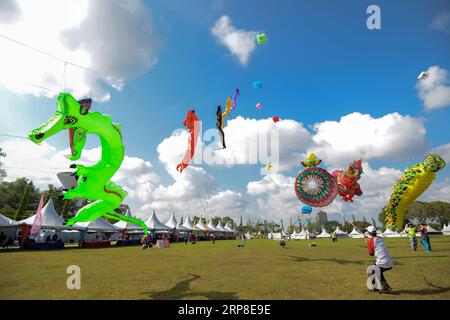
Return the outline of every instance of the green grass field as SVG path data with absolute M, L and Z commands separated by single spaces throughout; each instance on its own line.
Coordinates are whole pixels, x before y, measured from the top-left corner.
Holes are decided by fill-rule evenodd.
M 285 249 L 281 248 L 278 241 L 266 240 L 248 240 L 245 248 L 237 248 L 238 241 L 199 242 L 195 245 L 173 244 L 170 248 L 142 250 L 138 247 L 116 247 L 101 249 L 70 249 L 54 251 L 18 251 L 0 252 L 0 299 L 450 299 L 450 237 L 431 237 L 433 253 L 426 253 L 421 246 L 417 252 L 410 251 L 408 238 L 385 239 L 396 266 L 385 274 L 394 291 L 390 294 L 369 293 L 366 287 L 366 268 L 373 260 L 367 253 L 363 239 L 341 239 L 335 244 L 329 239 L 316 239 L 317 247 L 308 247 L 312 241 L 289 241 Z M 66 286 L 68 265 L 78 265 L 81 269 L 81 290 L 69 290 Z

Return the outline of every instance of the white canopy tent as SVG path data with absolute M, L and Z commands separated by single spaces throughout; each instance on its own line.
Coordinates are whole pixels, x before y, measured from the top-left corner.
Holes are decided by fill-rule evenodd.
M 443 235 L 446 236 L 450 236 L 450 224 L 448 225 L 444 225 L 444 228 L 442 230 Z
M 228 232 L 235 233 L 235 231 L 230 227 L 229 222 L 228 222 L 224 228 L 225 231 Z
M 248 231 L 245 235 L 245 238 L 248 240 L 253 238 L 253 237 Z
M 328 233 L 325 228 L 322 228 L 322 232 L 318 235 L 317 234 L 317 238 L 330 238 L 331 236 L 332 235 Z
M 176 229 L 177 227 L 177 221 L 174 213 L 173 212 L 170 218 L 167 223 L 164 224 L 171 229 Z
M 309 237 L 309 232 L 303 228 L 302 228 L 301 232 L 297 234 L 297 238 L 295 239 L 302 239 L 300 240 L 308 239 Z
M 80 227 L 87 228 L 88 233 L 89 232 L 104 232 L 111 233 L 120 232 L 121 229 L 114 225 L 108 222 L 104 219 L 100 217 L 96 219 L 91 221 L 85 222 L 78 222 L 74 224 Z
M 153 211 L 151 215 L 147 221 L 145 223 L 150 231 L 169 231 L 172 229 L 170 228 L 159 221 L 154 210 Z
M 336 226 L 336 229 L 333 231 L 335 232 L 337 236 L 344 237 L 348 237 L 348 234 L 340 229 L 339 226 Z
M 216 227 L 216 229 L 220 232 L 226 232 L 226 231 L 223 227 L 221 221 L 219 221 Z
M 217 230 L 212 221 L 212 220 L 211 218 L 207 226 L 207 230 L 210 232 L 216 232 L 220 230 Z
M 439 234 L 442 232 L 435 229 L 428 225 L 426 226 L 427 228 L 427 232 L 430 234 Z
M 400 234 L 391 230 L 392 229 L 387 229 L 382 233 L 384 237 L 389 238 L 401 237 L 400 236 Z
M 281 232 L 275 233 L 272 232 L 271 234 L 271 238 L 269 239 L 276 240 L 280 240 L 282 239 L 282 235 Z
M 350 238 L 364 238 L 364 235 L 358 231 L 357 231 L 355 227 L 353 229 L 348 235 Z
M 195 225 L 194 230 L 197 231 L 207 231 L 207 226 L 203 223 L 202 219 L 199 219 L 198 223 Z
M 189 229 L 180 224 L 180 222 L 178 222 L 176 227 L 176 231 L 179 232 L 189 232 L 193 230 L 191 229 Z
M 85 228 L 78 226 L 64 226 L 64 219 L 57 213 L 52 200 L 51 197 L 46 204 L 42 209 L 41 214 L 41 228 L 46 229 L 46 228 L 51 229 L 59 229 L 57 230 L 65 229 L 69 230 L 72 229 L 81 230 Z M 19 223 L 23 224 L 33 225 L 36 215 L 36 213 L 28 218 L 19 221 Z
M 9 218 L 1 214 L 0 215 L 0 227 L 13 227 L 22 224 Z
M 182 227 L 190 231 L 194 230 L 193 229 L 192 223 L 190 217 L 191 216 L 187 216 L 187 218 L 185 222 L 183 223 Z
M 116 223 L 114 223 L 114 226 L 122 230 L 133 231 L 138 231 L 143 232 L 143 228 L 140 226 L 134 223 L 125 221 L 120 221 Z M 133 218 L 130 210 L 127 210 L 126 214 L 124 215 L 130 218 Z

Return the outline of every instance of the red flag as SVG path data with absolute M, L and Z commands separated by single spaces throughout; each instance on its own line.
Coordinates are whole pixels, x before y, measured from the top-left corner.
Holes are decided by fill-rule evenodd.
M 35 239 L 36 237 L 39 233 L 41 229 L 42 217 L 42 211 L 44 199 L 43 194 L 41 194 L 40 202 L 39 203 L 33 224 L 31 229 L 30 236 L 31 239 Z

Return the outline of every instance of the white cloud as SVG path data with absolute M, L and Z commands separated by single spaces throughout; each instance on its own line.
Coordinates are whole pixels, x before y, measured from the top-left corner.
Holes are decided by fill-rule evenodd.
M 435 16 L 435 17 L 431 25 L 431 28 L 437 30 L 442 31 L 448 34 L 450 34 L 450 13 L 448 10 L 444 10 Z
M 247 65 L 251 55 L 256 48 L 256 39 L 257 31 L 249 31 L 241 29 L 238 29 L 231 24 L 231 20 L 228 16 L 224 15 L 217 20 L 214 26 L 211 30 L 213 35 L 215 36 L 219 43 L 223 45 L 234 55 L 238 58 L 239 62 L 243 65 Z
M 380 118 L 373 118 L 370 114 L 352 113 L 341 118 L 340 121 L 326 121 L 318 123 L 313 126 L 315 133 L 312 137 L 315 145 L 308 150 L 316 153 L 328 165 L 341 167 L 356 159 L 360 158 L 367 160 L 380 158 L 387 159 L 395 159 L 407 156 L 417 155 L 423 153 L 428 147 L 425 137 L 426 130 L 421 119 L 401 115 L 397 113 L 388 114 Z
M 251 119 L 238 116 L 237 118 L 227 121 L 224 131 L 227 148 L 219 151 L 214 150 L 220 144 L 217 129 L 212 129 L 202 132 L 203 141 L 198 141 L 195 156 L 191 164 L 207 164 L 213 166 L 254 165 L 264 165 L 271 161 L 274 166 L 274 170 L 286 171 L 298 165 L 299 159 L 305 158 L 305 149 L 313 143 L 309 133 L 302 124 L 294 120 L 281 120 L 275 124 L 271 118 L 265 119 Z M 186 130 L 176 130 L 171 136 L 163 140 L 158 147 L 159 159 L 171 168 L 175 168 L 182 158 L 187 147 L 189 135 Z M 275 166 L 279 162 L 280 167 L 275 169 Z
M 420 201 L 443 201 L 450 202 L 450 178 L 446 177 L 443 181 L 439 182 L 435 182 L 417 199 Z
M 159 38 L 154 31 L 149 10 L 141 0 L 119 1 L 43 0 L 39 1 L 26 0 L 18 2 L 10 2 L 14 8 L 19 8 L 20 14 L 16 9 L 16 19 L 0 19 L 0 33 L 60 58 L 95 71 L 91 72 L 68 64 L 64 73 L 64 63 L 55 59 L 2 38 L 0 38 L 0 45 L 2 53 L 0 81 L 1 85 L 16 93 L 52 97 L 64 88 L 78 97 L 90 96 L 99 101 L 106 101 L 111 97 L 105 84 L 120 89 L 129 80 L 146 71 L 156 62 L 156 57 L 160 44 Z M 30 83 L 50 89 L 46 90 L 29 85 Z
M 60 171 L 64 171 L 69 169 L 68 160 L 64 157 L 62 153 L 58 153 L 57 149 L 45 142 L 38 145 L 26 140 L 7 140 L 2 142 L 1 146 L 6 155 L 3 162 L 8 175 L 6 179 L 8 182 L 17 178 L 24 177 L 30 178 L 37 186 L 42 187 L 52 184 L 57 184 L 58 180 L 55 174 Z
M 224 130 L 227 145 L 227 149 L 222 150 L 215 155 L 219 163 L 236 164 L 241 164 L 258 163 L 264 165 L 270 161 L 274 165 L 279 162 L 279 170 L 284 171 L 288 170 L 298 165 L 300 159 L 304 158 L 304 153 L 306 149 L 312 142 L 310 134 L 303 126 L 303 124 L 293 120 L 281 120 L 275 124 L 271 118 L 258 120 L 239 117 L 228 121 Z
M 2 21 L 6 23 L 12 22 L 16 20 L 20 17 L 20 8 L 18 4 L 15 0 L 2 0 L 0 3 L 0 21 Z
M 450 143 L 447 143 L 436 148 L 431 152 L 433 152 L 441 156 L 446 162 L 446 163 L 450 165 Z
M 430 66 L 427 71 L 429 74 L 428 78 L 422 80 L 418 80 L 416 87 L 419 92 L 419 96 L 423 103 L 426 110 L 432 110 L 446 107 L 450 106 L 450 88 L 448 75 L 448 71 L 438 66 Z

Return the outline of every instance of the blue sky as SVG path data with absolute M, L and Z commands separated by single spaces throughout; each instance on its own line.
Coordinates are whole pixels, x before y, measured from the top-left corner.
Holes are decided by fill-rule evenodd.
M 429 27 L 437 14 L 450 9 L 448 1 L 295 1 L 209 1 L 158 0 L 145 2 L 151 12 L 153 25 L 162 44 L 157 56 L 157 63 L 149 70 L 133 76 L 120 91 L 110 90 L 111 100 L 104 103 L 94 103 L 93 110 L 112 114 L 114 121 L 122 123 L 126 154 L 152 162 L 163 183 L 170 183 L 172 179 L 158 158 L 157 146 L 182 124 L 187 109 L 193 107 L 207 129 L 215 126 L 215 106 L 222 104 L 238 87 L 241 93 L 234 116 L 259 119 L 275 116 L 300 122 L 313 133 L 312 124 L 328 121 L 339 121 L 342 116 L 358 112 L 377 118 L 396 112 L 404 116 L 422 118 L 426 131 L 425 137 L 431 149 L 449 143 L 450 129 L 448 125 L 450 107 L 425 111 L 416 86 L 418 73 L 434 65 L 450 71 L 450 42 L 448 33 Z M 20 96 L 2 88 L 0 92 L 0 104 L 4 118 L 0 122 L 2 129 L 14 134 L 23 135 L 49 118 L 54 112 L 55 98 Z M 212 35 L 211 29 L 222 15 L 230 17 L 233 26 L 240 29 L 266 32 L 269 42 L 257 46 L 247 65 L 243 65 Z M 228 169 L 205 166 L 205 170 L 220 181 L 222 187 L 245 193 L 249 181 L 260 179 L 258 171 L 261 166 L 239 166 Z M 421 160 L 425 154 L 419 152 L 395 159 L 376 158 L 369 163 L 375 168 L 386 166 L 401 170 L 406 166 Z M 371 3 L 381 7 L 381 30 L 369 30 L 366 26 L 366 9 Z M 66 134 L 51 138 L 47 141 L 59 149 L 67 148 Z M 262 80 L 264 88 L 260 90 L 252 89 L 252 82 L 256 80 Z M 439 182 L 450 176 L 448 168 L 439 175 Z M 91 137 L 87 148 L 97 147 L 98 142 Z M 285 174 L 294 175 L 299 168 L 292 168 Z M 262 110 L 254 108 L 257 102 L 263 102 Z M 123 55 L 127 55 L 127 47 L 123 46 Z

